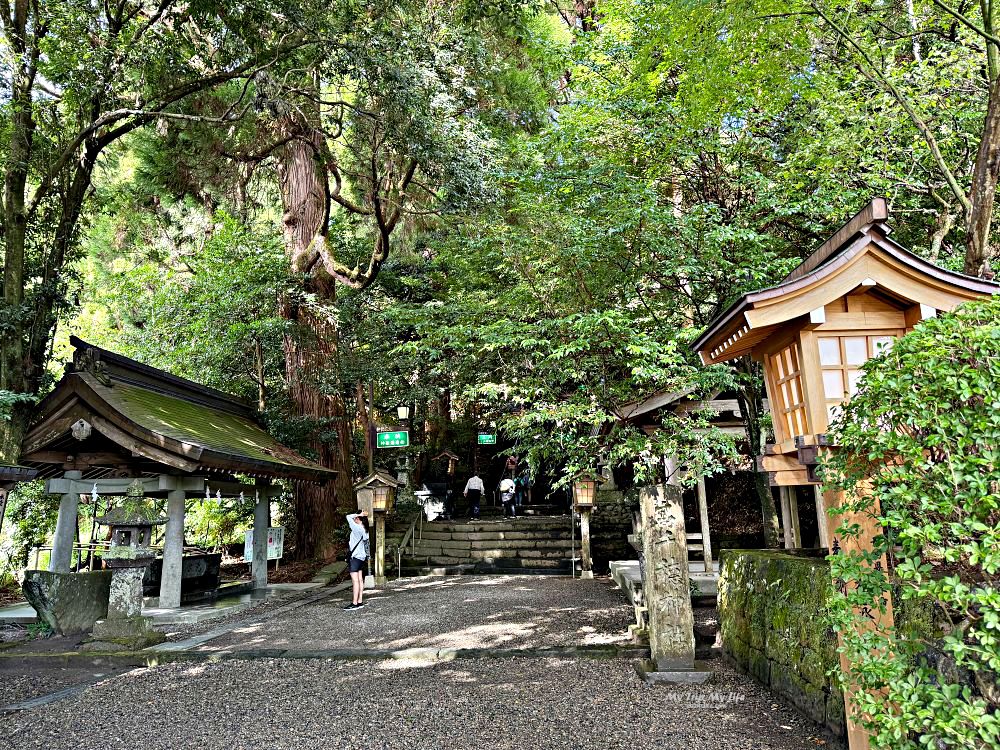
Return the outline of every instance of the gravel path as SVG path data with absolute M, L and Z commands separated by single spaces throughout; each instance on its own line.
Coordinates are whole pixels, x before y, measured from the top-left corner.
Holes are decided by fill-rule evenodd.
M 50 694 L 63 689 L 97 681 L 101 678 L 119 673 L 128 669 L 109 665 L 97 665 L 87 664 L 78 666 L 45 664 L 38 662 L 26 663 L 22 661 L 10 662 L 0 660 L 0 708 Z
M 288 660 L 238 661 L 192 665 L 175 664 L 134 671 L 101 683 L 72 698 L 32 711 L 0 716 L 0 748 L 157 749 L 189 748 L 236 749 L 385 748 L 444 750 L 578 748 L 600 750 L 641 750 L 645 748 L 682 748 L 686 750 L 806 750 L 826 743 L 814 726 L 777 702 L 769 693 L 719 663 L 714 685 L 693 687 L 646 687 L 623 658 L 602 661 L 524 657 L 465 660 L 427 666 L 399 663 Z
M 632 609 L 618 588 L 606 578 L 587 581 L 545 576 L 460 576 L 456 577 L 411 579 L 395 582 L 367 596 L 368 607 L 347 613 L 342 609 L 349 601 L 349 591 L 258 622 L 251 622 L 205 644 L 199 650 L 282 648 L 311 649 L 352 648 L 520 648 L 628 643 L 628 627 L 633 617 Z

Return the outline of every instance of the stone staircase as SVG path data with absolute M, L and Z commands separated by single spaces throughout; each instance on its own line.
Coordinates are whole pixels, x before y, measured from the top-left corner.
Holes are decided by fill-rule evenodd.
M 549 517 L 533 516 L 513 519 L 485 518 L 478 521 L 438 521 L 423 524 L 422 532 L 412 545 L 408 545 L 402 558 L 401 576 L 510 573 L 515 574 L 570 574 L 573 561 L 570 517 Z M 579 539 L 575 543 L 578 551 Z

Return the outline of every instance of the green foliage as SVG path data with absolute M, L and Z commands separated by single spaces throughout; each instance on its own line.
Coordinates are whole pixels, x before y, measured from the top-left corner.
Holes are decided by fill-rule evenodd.
M 185 527 L 191 543 L 212 550 L 219 550 L 230 544 L 243 542 L 242 530 L 252 527 L 255 501 L 252 497 L 241 499 L 237 498 L 208 499 L 193 501 L 189 504 L 185 522 Z
M 91 254 L 86 269 L 89 283 L 82 310 L 70 330 L 87 340 L 180 375 L 258 403 L 281 391 L 283 365 L 282 342 L 289 325 L 279 316 L 278 303 L 290 284 L 281 241 L 263 227 L 250 226 L 223 212 L 207 218 L 198 208 L 174 203 L 154 213 L 124 214 L 131 202 L 121 199 L 100 220 L 89 238 Z
M 966 304 L 952 314 L 926 321 L 896 343 L 891 351 L 867 364 L 859 391 L 845 407 L 832 432 L 838 449 L 825 467 L 831 484 L 847 492 L 843 509 L 874 516 L 883 529 L 870 552 L 831 555 L 834 576 L 848 583 L 836 601 L 836 623 L 852 670 L 845 678 L 860 690 L 857 700 L 873 733 L 874 745 L 885 748 L 993 748 L 1000 743 L 1000 448 L 1000 297 Z M 898 584 L 902 599 L 926 608 L 937 607 L 949 622 L 941 639 L 906 637 L 906 633 L 866 629 L 865 607 L 883 606 L 894 583 Z M 857 536 L 858 528 L 840 527 L 838 534 Z M 873 564 L 885 554 L 889 570 Z
M 44 481 L 19 483 L 9 493 L 2 537 L 0 537 L 0 566 L 10 566 L 17 570 L 28 565 L 30 549 L 35 546 L 45 544 L 54 530 L 58 513 L 59 497 L 44 493 Z
M 26 630 L 29 640 L 47 638 L 55 634 L 48 622 L 44 621 L 38 621 L 27 625 Z

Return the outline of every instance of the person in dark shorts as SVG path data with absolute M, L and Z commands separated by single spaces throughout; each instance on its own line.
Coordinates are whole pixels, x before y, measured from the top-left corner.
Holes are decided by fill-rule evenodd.
M 484 484 L 478 473 L 474 473 L 472 477 L 468 480 L 463 493 L 464 497 L 468 500 L 470 519 L 478 520 L 480 516 L 480 506 L 482 495 L 484 491 Z
M 369 555 L 369 535 L 365 521 L 367 514 L 366 510 L 358 513 L 346 515 L 350 531 L 348 563 L 348 569 L 352 580 L 353 588 L 352 604 L 348 605 L 345 610 L 352 611 L 363 607 L 364 573 Z

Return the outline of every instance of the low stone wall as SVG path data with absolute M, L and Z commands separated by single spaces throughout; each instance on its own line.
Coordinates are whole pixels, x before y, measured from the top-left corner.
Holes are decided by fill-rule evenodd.
M 636 559 L 637 555 L 636 551 L 629 543 L 627 538 L 632 532 L 632 513 L 638 510 L 638 490 L 624 491 L 598 491 L 595 508 L 592 513 L 590 526 L 593 564 L 595 573 L 601 575 L 608 573 L 610 561 Z
M 829 565 L 822 557 L 769 550 L 725 550 L 722 554 L 718 596 L 720 625 L 724 654 L 730 662 L 788 700 L 805 714 L 838 735 L 844 735 L 845 712 L 842 694 L 826 674 L 839 664 L 836 635 L 827 625 L 824 616 L 832 589 Z

